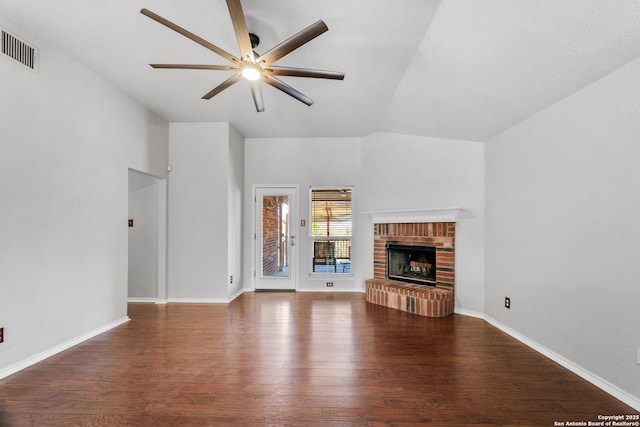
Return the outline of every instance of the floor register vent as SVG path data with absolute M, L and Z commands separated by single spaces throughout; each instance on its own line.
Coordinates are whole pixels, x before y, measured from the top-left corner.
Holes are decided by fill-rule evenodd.
M 37 70 L 37 64 L 38 52 L 37 48 L 32 46 L 4 29 L 0 27 L 1 47 L 1 53 L 19 62 L 33 71 Z

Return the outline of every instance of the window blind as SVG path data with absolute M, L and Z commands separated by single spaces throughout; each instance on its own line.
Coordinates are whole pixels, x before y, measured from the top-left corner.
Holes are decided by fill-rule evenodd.
M 336 188 L 328 189 L 324 188 L 322 189 L 312 189 L 311 194 L 311 235 L 314 237 L 350 237 L 352 234 L 352 190 L 349 188 Z

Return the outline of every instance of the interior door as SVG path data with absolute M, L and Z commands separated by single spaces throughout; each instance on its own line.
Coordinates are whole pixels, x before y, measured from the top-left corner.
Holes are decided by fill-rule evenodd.
M 256 251 L 255 288 L 269 290 L 296 290 L 297 255 L 297 237 L 295 233 L 297 221 L 297 187 L 257 187 L 255 195 L 256 223 L 255 243 Z

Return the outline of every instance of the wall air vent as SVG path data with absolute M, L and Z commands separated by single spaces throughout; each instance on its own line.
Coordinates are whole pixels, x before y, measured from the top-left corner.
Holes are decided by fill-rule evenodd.
M 17 61 L 32 70 L 36 72 L 38 53 L 37 48 L 30 45 L 4 29 L 0 27 L 0 37 L 1 53 Z

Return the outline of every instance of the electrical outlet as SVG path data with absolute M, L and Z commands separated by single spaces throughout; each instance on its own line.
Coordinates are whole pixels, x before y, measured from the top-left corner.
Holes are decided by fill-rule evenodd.
M 233 275 L 231 275 L 230 278 L 230 282 L 232 285 L 233 281 Z
M 510 309 L 511 302 L 509 297 L 505 297 L 505 303 L 504 301 L 505 308 Z
M 333 287 L 333 282 L 326 282 L 326 286 L 329 287 Z
M 0 342 L 1 344 L 4 340 L 4 328 L 2 327 L 0 327 Z M 640 351 L 640 348 L 639 349 Z

